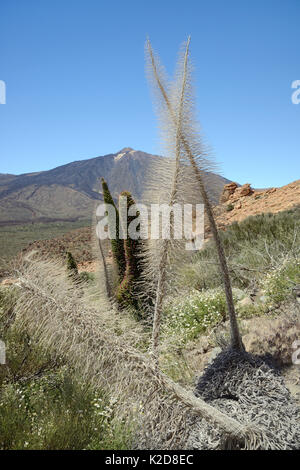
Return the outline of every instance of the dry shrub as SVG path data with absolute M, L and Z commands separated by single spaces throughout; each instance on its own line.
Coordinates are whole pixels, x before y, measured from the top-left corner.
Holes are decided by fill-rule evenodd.
M 135 437 L 132 448 L 181 449 L 195 446 L 191 438 L 197 423 L 206 423 L 204 440 L 214 440 L 214 433 L 218 433 L 223 439 L 216 444 L 221 448 L 227 446 L 252 449 L 259 448 L 288 448 L 286 441 L 278 439 L 276 426 L 270 429 L 252 422 L 248 414 L 245 420 L 242 413 L 232 413 L 230 407 L 226 407 L 225 412 L 214 402 L 212 407 L 209 399 L 202 400 L 173 381 L 154 366 L 151 357 L 145 350 L 148 344 L 148 334 L 140 324 L 125 314 L 119 314 L 103 295 L 100 308 L 92 308 L 74 285 L 61 265 L 48 261 L 24 261 L 19 271 L 19 297 L 16 307 L 17 321 L 26 328 L 38 344 L 68 361 L 83 379 L 107 392 L 110 397 L 116 419 L 128 423 Z M 286 418 L 286 427 L 290 425 L 289 418 Z M 253 406 L 256 411 L 258 405 L 254 401 Z M 275 406 L 278 397 L 274 394 Z M 270 375 L 268 371 L 265 380 Z
M 282 378 L 273 366 L 260 358 L 249 353 L 239 354 L 235 351 L 226 348 L 216 358 L 200 378 L 196 388 L 196 394 L 220 410 L 244 423 L 258 426 L 262 433 L 258 449 L 300 449 L 300 410 L 292 398 Z M 212 449 L 229 448 L 240 449 L 240 441 L 228 438 L 208 422 L 202 419 L 191 425 L 191 432 L 189 440 L 189 447 L 201 449 Z
M 85 304 L 81 295 L 67 276 L 64 268 L 57 263 L 36 260 L 25 262 L 18 271 L 20 295 L 16 308 L 17 321 L 24 325 L 37 342 L 44 348 L 48 348 L 59 357 L 63 357 L 79 372 L 80 376 L 109 393 L 118 420 L 124 420 L 134 426 L 136 439 L 132 446 L 136 448 L 177 449 L 186 448 L 190 430 L 187 423 L 195 415 L 203 417 L 209 421 L 224 434 L 234 439 L 241 439 L 245 448 L 254 448 L 261 439 L 259 430 L 249 425 L 245 426 L 199 399 L 163 374 L 153 363 L 149 354 L 140 352 L 147 346 L 148 336 L 140 325 L 124 313 L 120 314 L 102 297 L 101 307 L 97 309 Z

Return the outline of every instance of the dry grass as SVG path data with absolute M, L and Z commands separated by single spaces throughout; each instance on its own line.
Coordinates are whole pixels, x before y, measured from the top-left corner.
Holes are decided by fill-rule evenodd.
M 140 324 L 136 323 L 123 312 L 121 316 L 103 297 L 100 307 L 96 309 L 86 305 L 81 289 L 76 289 L 59 264 L 48 261 L 26 260 L 19 270 L 19 282 L 20 296 L 16 307 L 17 321 L 24 325 L 42 348 L 48 349 L 67 360 L 78 372 L 85 379 L 109 393 L 117 417 L 134 424 L 136 439 L 135 446 L 139 448 L 153 448 L 160 449 L 185 448 L 189 432 L 186 421 L 192 414 L 204 417 L 226 434 L 242 437 L 245 447 L 257 446 L 259 430 L 254 430 L 225 415 L 196 397 L 171 380 L 152 364 L 151 356 L 141 351 L 146 347 L 149 337 Z
M 95 309 L 95 299 L 81 288 L 76 287 L 66 275 L 65 268 L 56 262 L 26 259 L 18 270 L 19 299 L 15 308 L 17 315 L 17 322 L 25 327 L 42 348 L 51 350 L 58 357 L 62 357 L 70 363 L 83 379 L 102 389 L 108 393 L 117 418 L 134 428 L 134 437 L 133 448 L 184 449 L 190 444 L 191 425 L 202 418 L 223 436 L 227 436 L 226 442 L 239 442 L 240 447 L 251 448 L 277 448 L 281 445 L 276 438 L 276 430 L 260 429 L 249 421 L 245 422 L 238 416 L 233 417 L 199 398 L 170 379 L 157 368 L 153 366 L 151 355 L 147 352 L 149 343 L 149 332 L 125 312 L 119 313 L 100 293 L 101 301 Z

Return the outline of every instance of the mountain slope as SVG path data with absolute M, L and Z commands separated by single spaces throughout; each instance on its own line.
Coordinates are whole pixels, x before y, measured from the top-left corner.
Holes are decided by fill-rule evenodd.
M 3 185 L 12 181 L 16 176 L 17 175 L 10 174 L 6 174 L 0 173 L 0 184 Z
M 228 198 L 228 199 L 214 208 L 217 223 L 219 230 L 225 230 L 235 222 L 240 222 L 249 217 L 265 213 L 275 213 L 288 210 L 300 205 L 300 179 L 283 187 L 266 189 L 254 190 L 247 184 L 236 188 Z M 64 255 L 67 251 L 71 251 L 79 265 L 80 270 L 93 272 L 97 270 L 98 266 L 94 251 L 91 244 L 91 231 L 90 227 L 86 227 L 71 230 L 52 239 L 40 240 L 35 241 L 26 246 L 24 243 L 23 253 L 27 253 L 32 250 L 36 250 L 45 257 Z M 208 239 L 211 235 L 208 223 L 205 228 L 205 238 Z M 234 207 L 228 212 L 227 207 L 229 203 Z M 245 186 L 251 189 L 248 193 L 245 190 Z M 225 185 L 223 194 L 227 191 Z
M 145 185 L 147 172 L 152 163 L 164 157 L 149 154 L 141 151 L 137 151 L 130 148 L 125 148 L 116 153 L 80 161 L 76 161 L 47 171 L 17 175 L 6 175 L 0 174 L 0 224 L 44 221 L 86 219 L 91 217 L 94 206 L 96 200 L 102 200 L 100 180 L 102 176 L 107 180 L 113 196 L 117 198 L 119 193 L 123 190 L 130 190 L 137 200 L 141 197 Z M 230 181 L 215 174 L 209 174 L 207 177 L 213 201 L 217 201 L 224 185 Z
M 300 179 L 281 187 L 257 190 L 252 189 L 248 183 L 232 191 L 232 194 L 228 195 L 225 201 L 215 208 L 215 214 L 219 228 L 225 228 L 235 222 L 240 222 L 248 217 L 264 213 L 275 213 L 291 209 L 296 206 L 300 206 Z M 230 205 L 230 210 L 227 209 Z

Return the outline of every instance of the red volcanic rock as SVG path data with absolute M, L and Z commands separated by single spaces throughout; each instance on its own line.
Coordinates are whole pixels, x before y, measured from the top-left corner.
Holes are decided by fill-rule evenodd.
M 247 183 L 238 188 L 238 189 L 235 194 L 235 196 L 248 196 L 254 193 L 254 191 L 249 183 Z
M 234 194 L 238 186 L 235 182 L 230 182 L 232 183 L 227 184 L 224 186 L 222 194 L 220 198 L 220 202 L 221 204 L 227 202 L 232 194 Z

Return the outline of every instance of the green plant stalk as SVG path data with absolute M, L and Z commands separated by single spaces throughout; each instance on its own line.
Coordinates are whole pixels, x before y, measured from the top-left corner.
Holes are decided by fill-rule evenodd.
M 117 267 L 118 275 L 120 282 L 123 278 L 125 273 L 126 265 L 124 246 L 123 240 L 119 238 L 120 232 L 120 227 L 119 212 L 115 204 L 108 187 L 106 181 L 102 177 L 102 183 L 103 195 L 105 204 L 110 204 L 115 208 L 116 214 L 116 238 L 111 240 L 111 246 L 113 257 L 115 261 Z
M 137 300 L 134 290 L 135 288 L 136 282 L 139 278 L 141 273 L 138 260 L 139 241 L 132 239 L 128 237 L 124 240 L 124 249 L 126 265 L 124 276 L 117 290 L 116 294 L 117 300 L 121 303 L 130 304 L 128 305 L 136 306 Z M 120 192 L 120 197 L 127 197 L 127 222 L 126 226 L 121 217 L 120 219 L 120 223 L 122 226 L 124 234 L 131 221 L 136 218 L 133 216 L 129 216 L 128 213 L 130 207 L 135 204 L 135 202 L 130 192 L 126 191 Z

